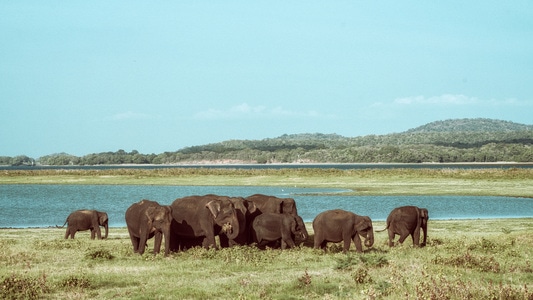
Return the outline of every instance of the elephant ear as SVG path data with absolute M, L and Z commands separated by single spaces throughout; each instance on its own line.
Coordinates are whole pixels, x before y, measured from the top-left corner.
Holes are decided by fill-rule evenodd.
M 146 209 L 144 212 L 145 221 L 147 222 L 148 226 L 148 228 L 152 228 L 153 216 L 155 209 L 155 207 L 151 206 L 147 208 Z
M 103 213 L 98 213 L 99 215 L 99 224 L 105 224 L 108 220 L 108 216 L 107 214 L 102 212 Z
M 421 218 L 424 219 L 428 219 L 428 213 L 427 209 L 423 209 L 425 208 L 421 209 L 420 210 L 421 214 Z
M 298 221 L 297 221 L 296 217 L 292 217 L 291 220 L 291 231 L 292 233 L 296 233 L 297 231 L 297 225 Z
M 212 200 L 206 204 L 206 206 L 210 211 L 214 218 L 216 218 L 218 215 L 221 209 L 221 205 L 219 201 L 215 200 Z
M 370 219 L 365 217 L 360 217 L 359 219 L 358 217 L 357 223 L 354 224 L 355 230 L 358 232 L 362 231 L 368 228 L 368 222 L 372 222 L 368 220 Z
M 245 206 L 247 207 L 248 213 L 252 214 L 253 213 L 257 210 L 257 207 L 253 201 L 247 200 L 245 198 Z

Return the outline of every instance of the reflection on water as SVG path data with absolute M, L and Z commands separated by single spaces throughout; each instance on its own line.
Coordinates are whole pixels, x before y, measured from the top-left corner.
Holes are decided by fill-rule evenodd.
M 280 197 L 293 197 L 296 201 L 299 213 L 306 222 L 312 221 L 317 214 L 323 211 L 336 208 L 348 210 L 361 215 L 368 215 L 374 220 L 384 220 L 394 207 L 405 205 L 415 205 L 428 208 L 431 219 L 497 218 L 516 217 L 533 217 L 533 199 L 526 198 L 474 196 L 348 196 L 341 194 L 346 190 L 284 187 L 217 186 L 180 186 L 78 185 L 0 185 L 0 227 L 36 227 L 62 225 L 70 212 L 79 209 L 95 209 L 108 212 L 111 227 L 125 227 L 124 212 L 133 203 L 143 199 L 151 199 L 163 204 L 169 204 L 177 198 L 192 195 L 214 194 L 245 197 L 257 193 L 273 195 Z

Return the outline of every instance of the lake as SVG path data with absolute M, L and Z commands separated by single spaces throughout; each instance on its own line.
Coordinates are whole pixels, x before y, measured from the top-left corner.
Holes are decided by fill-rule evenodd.
M 287 187 L 214 186 L 149 186 L 127 185 L 0 185 L 0 228 L 10 227 L 17 228 L 63 225 L 67 216 L 73 211 L 79 209 L 97 209 L 108 213 L 110 227 L 125 227 L 124 213 L 131 204 L 142 199 L 156 200 L 161 204 L 170 204 L 177 198 L 192 195 L 214 194 L 245 197 L 257 193 L 294 198 L 297 204 L 298 212 L 306 222 L 310 222 L 322 211 L 338 208 L 348 210 L 360 215 L 370 216 L 374 220 L 385 220 L 393 208 L 405 205 L 414 205 L 427 208 L 431 219 L 461 219 L 533 217 L 533 199 L 527 198 L 480 196 L 349 196 L 341 194 L 347 190 L 336 189 L 301 188 Z

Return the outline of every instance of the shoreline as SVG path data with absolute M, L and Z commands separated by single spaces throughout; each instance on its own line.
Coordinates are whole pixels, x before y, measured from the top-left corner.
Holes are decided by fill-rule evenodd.
M 433 222 L 446 223 L 450 222 L 459 223 L 466 223 L 478 221 L 498 222 L 511 221 L 529 221 L 533 220 L 533 216 L 529 217 L 525 216 L 512 217 L 508 216 L 506 217 L 468 218 L 444 218 L 432 219 L 430 218 L 428 222 Z M 67 227 L 58 227 L 49 225 L 47 226 L 34 226 L 8 227 L 0 226 L 0 230 L 52 230 L 50 229 L 65 230 Z M 373 220 L 371 221 L 379 226 L 386 223 L 386 219 L 379 219 L 377 220 Z M 127 229 L 125 224 L 121 226 L 110 226 L 107 228 L 114 229 Z M 305 224 L 311 227 L 312 225 L 312 221 L 305 222 Z

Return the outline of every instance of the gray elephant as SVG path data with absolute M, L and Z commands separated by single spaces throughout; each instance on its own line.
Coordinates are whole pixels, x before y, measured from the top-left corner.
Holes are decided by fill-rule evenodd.
M 163 237 L 165 240 L 165 255 L 168 255 L 170 251 L 170 230 L 172 218 L 171 210 L 170 206 L 163 206 L 154 201 L 144 199 L 131 205 L 126 211 L 125 218 L 127 226 L 134 252 L 142 255 L 144 253 L 146 245 L 148 239 L 155 237 L 153 253 L 155 254 L 159 253 Z
M 65 236 L 65 239 L 68 239 L 69 235 L 73 240 L 77 231 L 91 230 L 91 239 L 95 239 L 95 233 L 98 239 L 102 239 L 100 227 L 102 225 L 105 229 L 105 234 L 104 238 L 108 238 L 108 216 L 106 212 L 102 212 L 94 210 L 78 210 L 71 213 L 67 218 L 65 222 L 62 227 L 63 227 L 68 223 Z
M 364 243 L 366 247 L 372 247 L 374 240 L 373 228 L 371 219 L 367 216 L 360 216 L 348 211 L 338 209 L 325 211 L 316 216 L 313 222 L 314 236 L 314 248 L 321 248 L 325 250 L 327 242 L 344 242 L 343 252 L 348 252 L 352 239 L 356 247 L 357 252 L 362 252 L 361 236 L 366 239 Z
M 226 234 L 219 234 L 220 246 L 224 248 L 233 246 L 238 245 L 246 245 L 250 243 L 249 223 L 250 217 L 256 210 L 256 207 L 253 201 L 248 200 L 241 197 L 224 197 L 232 202 L 235 208 L 239 225 L 239 231 L 235 239 L 229 239 Z M 216 224 L 215 232 L 220 232 L 222 228 Z
M 273 196 L 261 194 L 256 194 L 246 197 L 246 199 L 251 201 L 255 204 L 256 208 L 256 212 L 251 217 L 255 217 L 260 214 L 269 212 L 272 213 L 284 213 L 296 216 L 298 215 L 295 200 L 292 198 L 280 198 Z
M 197 242 L 202 241 L 201 245 L 206 248 L 213 247 L 217 248 L 215 237 L 218 233 L 226 235 L 228 239 L 235 239 L 239 235 L 240 227 L 236 209 L 233 203 L 225 196 L 209 195 L 203 196 L 190 196 L 176 199 L 171 205 L 173 218 L 171 228 L 171 249 L 176 250 L 183 248 L 179 240 Z
M 428 210 L 424 208 L 419 208 L 415 206 L 401 206 L 403 207 L 398 207 L 392 210 L 387 219 L 386 224 L 387 224 L 385 229 L 378 231 L 383 231 L 388 229 L 389 243 L 390 247 L 394 246 L 394 239 L 396 234 L 400 235 L 399 243 L 403 243 L 406 238 L 411 235 L 415 247 L 419 246 L 423 247 L 426 245 L 427 235 Z M 420 245 L 420 230 L 423 229 L 423 241 Z
M 295 247 L 295 236 L 297 236 L 303 240 L 307 240 L 308 234 L 304 222 L 300 216 L 295 217 L 289 214 L 271 213 L 263 213 L 255 218 L 252 225 L 252 231 L 253 241 L 256 242 L 259 247 L 262 247 L 265 243 L 281 240 L 281 249 L 283 249 Z

